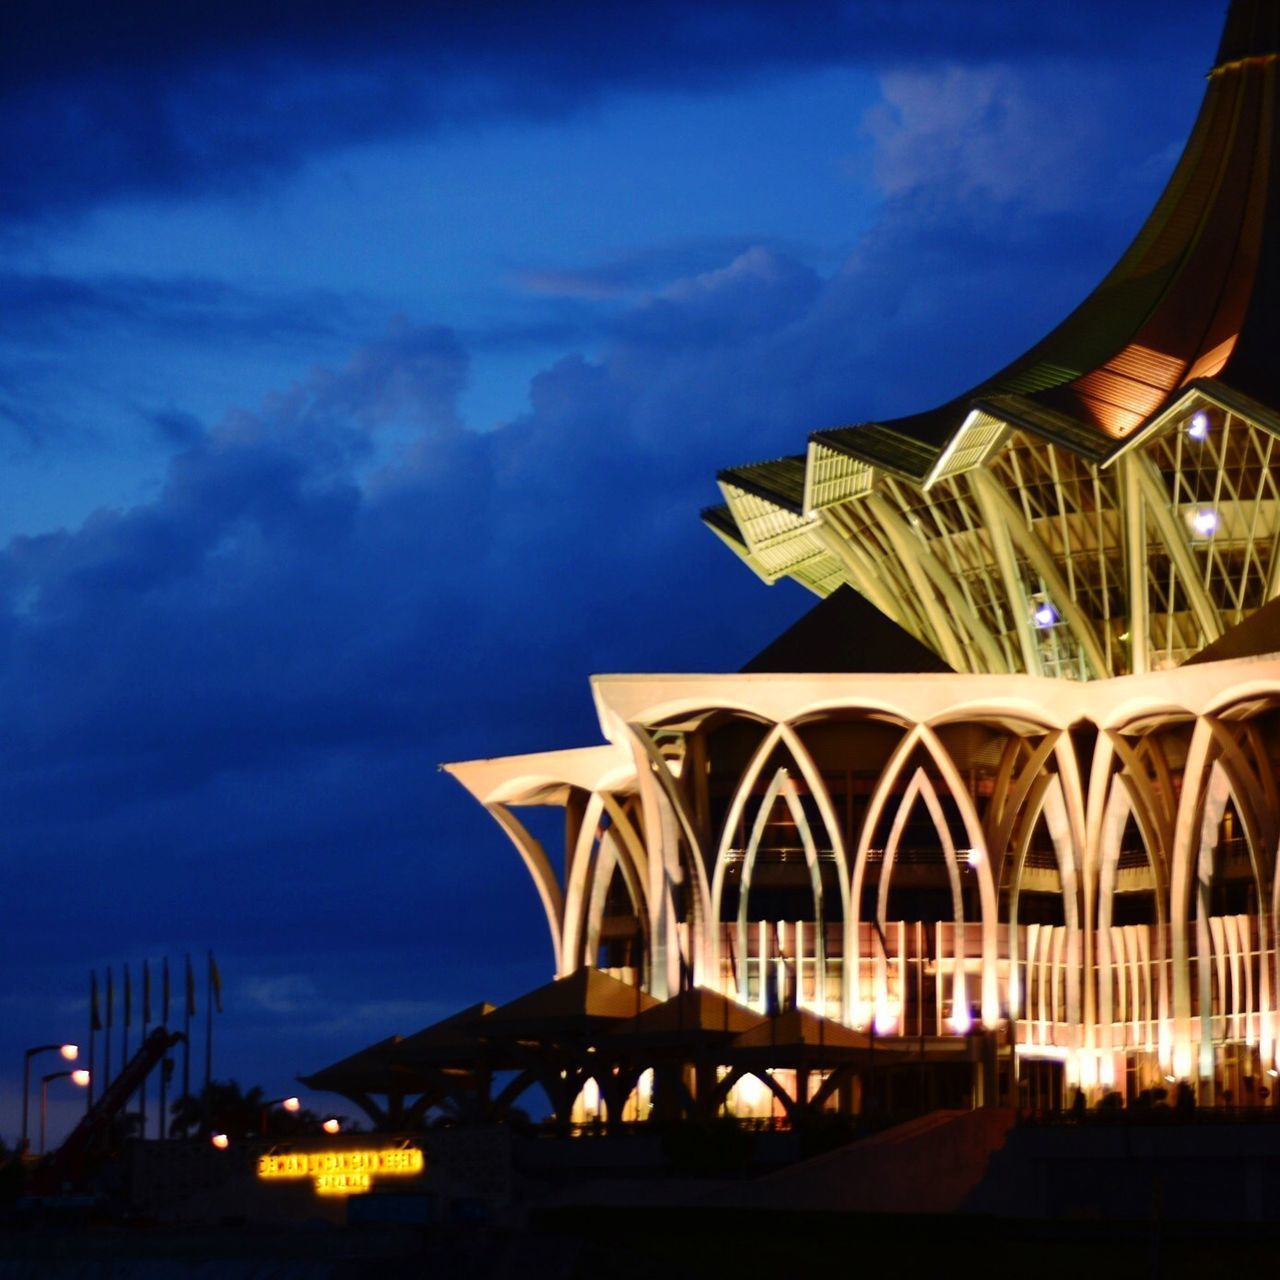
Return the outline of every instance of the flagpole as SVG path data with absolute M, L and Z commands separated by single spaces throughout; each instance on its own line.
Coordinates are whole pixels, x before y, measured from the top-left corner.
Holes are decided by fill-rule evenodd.
M 149 962 L 144 956 L 142 974 L 142 1039 L 144 1046 L 148 1036 L 151 1013 L 150 1004 L 150 985 Z M 147 1112 L 148 1072 L 142 1079 L 139 1092 L 140 1134 L 143 1140 L 146 1140 L 147 1120 Z
M 204 1113 L 205 1127 L 208 1128 L 210 1120 L 212 1063 L 213 1005 L 213 983 L 212 954 L 211 949 L 207 955 L 206 992 L 205 1062 L 204 1079 Z
M 193 979 L 189 953 L 185 957 L 184 1022 L 183 1066 L 182 1086 L 184 1099 L 190 1101 L 190 1027 L 194 994 Z M 184 1118 L 183 1138 L 189 1137 L 189 1126 Z
M 114 1018 L 114 991 L 112 969 L 108 966 L 106 972 L 106 1014 L 104 1044 L 104 1056 L 103 1085 L 104 1091 L 111 1081 L 111 1035 Z
M 86 1092 L 86 1112 L 93 1107 L 96 1073 L 96 1035 L 99 1019 L 96 970 L 91 973 L 90 1005 L 89 1010 L 89 1080 Z
M 131 1028 L 132 1012 L 132 996 L 131 979 L 129 967 L 127 963 L 123 966 L 123 1002 L 122 1055 L 121 1070 L 127 1066 L 129 1059 L 129 1033 Z
M 159 1090 L 159 1137 L 164 1141 L 168 1136 L 167 1103 L 167 1091 L 168 1079 L 171 1068 L 171 1061 L 167 1049 L 161 1063 Z M 170 1013 L 170 979 L 167 955 L 163 958 L 162 981 L 161 1025 L 168 1031 Z
M 125 1071 L 129 1062 L 129 1046 L 132 1016 L 132 989 L 130 968 L 126 962 L 123 967 L 123 1001 L 121 1073 Z M 124 1114 L 121 1118 L 127 1126 L 128 1104 L 132 1096 L 126 1100 Z

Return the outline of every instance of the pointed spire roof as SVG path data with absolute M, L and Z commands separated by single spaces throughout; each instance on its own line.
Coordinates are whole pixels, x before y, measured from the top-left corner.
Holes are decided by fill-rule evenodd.
M 654 997 L 595 968 L 584 967 L 567 976 L 552 981 L 476 1019 L 473 1024 L 478 1035 L 536 1033 L 582 1030 L 630 1018 L 659 1003 Z
M 869 1036 L 809 1010 L 793 1007 L 775 1017 L 764 1020 L 735 1038 L 734 1047 L 738 1049 L 777 1049 L 805 1047 L 866 1050 L 870 1044 Z
M 884 424 L 864 424 L 816 432 L 814 440 L 862 456 L 860 434 L 870 429 L 920 441 L 938 453 L 973 409 L 991 408 L 1000 417 L 1035 430 L 1047 421 L 1077 431 L 1081 453 L 1103 453 L 1129 437 L 1194 383 L 1226 388 L 1275 411 L 1280 405 L 1280 220 L 1280 161 L 1277 126 L 1277 55 L 1280 51 L 1280 5 L 1274 0 L 1234 0 L 1193 132 L 1166 188 L 1133 243 L 1107 277 L 1055 330 L 1006 368 L 954 400 L 935 409 Z
M 706 1035 L 732 1037 L 760 1023 L 763 1015 L 709 989 L 698 987 L 684 990 L 664 1002 L 646 1010 L 616 1028 L 614 1033 L 620 1036 L 659 1039 L 679 1039 Z
M 414 1080 L 404 1069 L 390 1060 L 390 1055 L 402 1039 L 399 1035 L 392 1035 L 308 1076 L 299 1076 L 300 1082 L 309 1088 L 322 1091 L 343 1093 L 356 1092 L 379 1093 L 405 1092 L 413 1088 Z
M 416 1067 L 445 1061 L 464 1053 L 474 1057 L 478 1033 L 476 1024 L 494 1011 L 495 1006 L 487 1002 L 478 1002 L 403 1039 L 399 1040 L 383 1051 L 397 1063 Z
M 1215 61 L 1215 71 L 1228 63 L 1280 53 L 1280 6 L 1273 0 L 1233 0 L 1230 6 L 1223 34 Z

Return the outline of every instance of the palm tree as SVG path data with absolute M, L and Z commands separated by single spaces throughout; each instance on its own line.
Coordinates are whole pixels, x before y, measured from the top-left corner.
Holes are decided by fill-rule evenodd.
M 266 1100 L 261 1086 L 254 1086 L 246 1091 L 235 1081 L 212 1081 L 198 1094 L 180 1096 L 172 1105 L 169 1132 L 201 1136 L 216 1133 L 224 1133 L 233 1138 L 253 1137 L 259 1133 L 262 1109 Z
M 198 1094 L 181 1096 L 172 1105 L 169 1135 L 204 1137 L 214 1133 L 224 1133 L 232 1139 L 264 1136 L 283 1138 L 322 1133 L 322 1116 L 308 1109 L 289 1112 L 277 1106 L 268 1107 L 269 1100 L 259 1085 L 245 1090 L 235 1081 L 214 1081 Z M 342 1116 L 342 1130 L 350 1132 L 356 1128 Z

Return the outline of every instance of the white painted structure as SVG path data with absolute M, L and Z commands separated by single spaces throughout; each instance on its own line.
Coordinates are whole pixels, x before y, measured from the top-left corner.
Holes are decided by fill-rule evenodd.
M 1065 1061 L 1068 1077 L 1104 1090 L 1176 1076 L 1242 1101 L 1276 1063 L 1280 981 L 1273 926 L 1280 889 L 1280 655 L 1090 682 L 999 675 L 615 676 L 592 681 L 606 746 L 448 766 L 504 827 L 534 877 L 547 917 L 559 975 L 597 963 L 665 998 L 689 979 L 764 1011 L 771 979 L 803 1006 L 885 1036 L 947 1036 L 1006 1025 L 1023 1057 Z M 563 808 L 566 839 L 563 872 L 516 816 L 528 804 Z M 942 884 L 952 906 L 935 920 L 904 920 L 894 913 L 897 882 L 912 874 L 905 895 Z M 766 861 L 797 904 L 784 918 L 768 918 L 752 905 L 753 876 Z M 609 965 L 609 937 L 622 924 L 632 929 L 628 965 Z
M 1280 168 L 1279 11 L 1271 0 L 1234 0 L 1200 117 L 1164 196 L 1118 266 L 1067 321 L 1023 357 L 958 400 L 912 418 L 816 431 L 802 455 L 723 471 L 723 502 L 703 519 L 767 583 L 790 575 L 823 597 L 846 585 L 953 668 L 954 674 L 597 676 L 593 685 L 605 746 L 448 766 L 505 829 L 533 876 L 550 929 L 558 975 L 598 965 L 664 998 L 692 982 L 762 1010 L 791 1001 L 875 1035 L 937 1044 L 985 1028 L 1016 1048 L 1016 1059 L 1054 1061 L 1087 1090 L 1128 1092 L 1186 1079 L 1205 1101 L 1274 1102 L 1280 983 L 1275 937 L 1280 887 L 1280 611 L 1280 480 Z M 563 863 L 520 820 L 521 806 L 558 806 L 564 813 Z

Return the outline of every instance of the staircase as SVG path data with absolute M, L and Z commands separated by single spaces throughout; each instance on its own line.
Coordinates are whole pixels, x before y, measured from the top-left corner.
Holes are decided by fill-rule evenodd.
M 31 1192 L 36 1195 L 55 1195 L 79 1185 L 83 1179 L 88 1155 L 105 1145 L 111 1122 L 122 1112 L 149 1074 L 173 1046 L 182 1040 L 182 1034 L 158 1026 L 144 1041 L 138 1050 L 55 1152 L 32 1173 Z
M 948 1213 L 956 1211 L 985 1175 L 992 1154 L 1002 1147 L 1016 1115 L 1011 1109 L 987 1108 L 975 1110 L 938 1110 L 846 1146 L 716 1194 L 702 1203 L 777 1210 L 876 1213 Z

